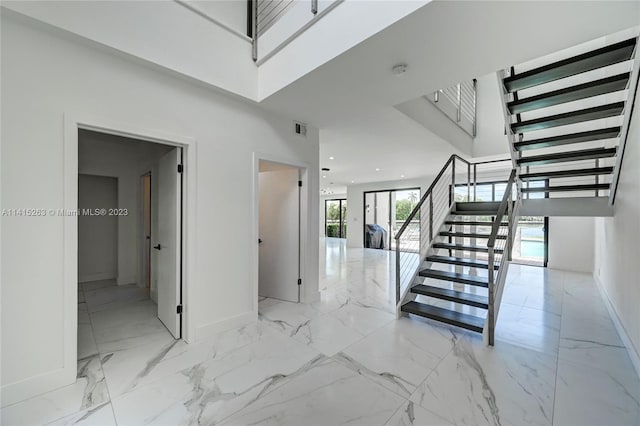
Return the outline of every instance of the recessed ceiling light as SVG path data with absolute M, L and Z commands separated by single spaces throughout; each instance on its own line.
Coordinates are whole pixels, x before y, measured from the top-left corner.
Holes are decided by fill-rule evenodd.
M 329 160 L 334 160 L 335 159 L 332 155 L 331 157 L 330 155 Z
M 380 171 L 380 168 L 376 168 L 375 171 Z
M 326 178 L 326 175 L 321 176 L 324 178 Z
M 352 179 L 351 183 L 355 183 L 354 179 L 353 181 Z
M 404 175 L 400 175 L 401 178 L 404 178 L 406 176 Z

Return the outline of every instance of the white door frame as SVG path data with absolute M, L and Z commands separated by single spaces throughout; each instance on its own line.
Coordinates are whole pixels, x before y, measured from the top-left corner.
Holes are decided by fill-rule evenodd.
M 259 231 L 259 185 L 260 161 L 266 161 L 300 169 L 300 179 L 302 183 L 300 194 L 300 254 L 299 258 L 300 266 L 300 276 L 302 283 L 299 293 L 299 298 L 300 302 L 304 302 L 309 301 L 312 296 L 308 294 L 307 263 L 309 252 L 308 248 L 310 243 L 309 238 L 309 213 L 310 207 L 309 178 L 308 174 L 310 169 L 309 164 L 285 158 L 278 157 L 270 154 L 253 152 L 253 172 L 254 176 L 252 189 L 253 197 L 251 244 L 252 249 L 253 289 L 253 306 L 254 312 L 257 316 L 258 310 L 259 288 L 259 251 L 258 247 Z
M 195 338 L 195 326 L 193 313 L 191 309 L 192 292 L 195 287 L 193 283 L 197 282 L 195 257 L 196 227 L 196 140 L 190 137 L 171 134 L 137 125 L 133 122 L 114 121 L 108 118 L 64 113 L 64 175 L 63 208 L 70 211 L 78 211 L 78 131 L 82 129 L 183 148 L 183 214 L 182 247 L 183 256 L 182 289 L 183 313 L 182 330 L 183 340 L 190 342 Z M 63 219 L 64 223 L 63 255 L 64 305 L 64 368 L 68 383 L 75 382 L 77 371 L 77 266 L 78 262 L 77 249 L 78 245 L 77 224 L 78 220 L 77 215 L 66 215 Z

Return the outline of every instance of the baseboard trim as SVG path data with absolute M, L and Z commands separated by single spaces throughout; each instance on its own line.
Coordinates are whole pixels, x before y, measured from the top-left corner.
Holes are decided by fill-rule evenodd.
M 599 277 L 594 272 L 593 276 L 599 291 L 616 329 L 622 340 L 626 348 L 637 374 L 640 378 L 640 356 L 628 334 L 620 318 L 616 309 Z
M 107 272 L 105 273 L 100 273 L 90 274 L 79 276 L 78 281 L 80 283 L 81 283 L 104 280 L 111 279 L 116 279 L 116 278 L 115 274 Z
M 2 408 L 37 396 L 74 383 L 77 376 L 77 369 L 74 365 L 74 368 L 64 368 L 34 376 L 24 380 L 3 386 L 0 391 L 0 399 Z
M 258 320 L 258 315 L 257 311 L 251 311 L 240 315 L 228 318 L 201 326 L 196 328 L 196 332 L 195 341 L 199 341 L 206 338 L 221 332 L 227 331 L 235 328 L 239 328 L 255 322 Z

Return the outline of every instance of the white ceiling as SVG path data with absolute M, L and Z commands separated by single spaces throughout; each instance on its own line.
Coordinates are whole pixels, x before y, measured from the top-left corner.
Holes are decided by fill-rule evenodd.
M 440 88 L 480 76 L 636 25 L 640 14 L 640 2 L 472 2 L 434 1 L 291 84 L 262 102 L 262 106 L 320 127 L 320 166 L 332 169 L 325 179 L 321 178 L 321 188 L 341 187 L 348 184 L 401 179 L 435 174 L 450 154 L 456 152 L 452 146 L 397 110 L 394 106 Z M 398 63 L 408 63 L 408 71 L 400 77 L 392 75 L 391 68 Z

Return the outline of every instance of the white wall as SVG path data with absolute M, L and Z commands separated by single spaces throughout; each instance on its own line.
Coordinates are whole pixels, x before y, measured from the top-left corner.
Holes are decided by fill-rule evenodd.
M 395 181 L 376 182 L 372 183 L 349 185 L 347 188 L 347 223 L 348 227 L 347 238 L 347 243 L 348 247 L 363 248 L 364 216 L 364 203 L 364 192 L 371 191 L 412 188 L 416 187 L 421 189 L 421 197 L 428 188 L 434 177 L 423 177 L 425 178 L 399 180 Z
M 638 274 L 638 262 L 640 258 L 640 250 L 637 245 L 640 240 L 640 112 L 637 99 L 625 153 L 615 203 L 615 216 L 611 218 L 597 218 L 595 226 L 595 276 L 607 295 L 630 341 L 629 350 L 635 352 L 636 368 L 640 370 L 638 362 L 640 356 L 640 289 Z
M 1 119 L 1 200 L 3 208 L 63 208 L 64 165 L 64 115 L 82 114 L 133 127 L 193 138 L 197 144 L 197 175 L 193 177 L 197 198 L 196 223 L 191 223 L 197 230 L 193 263 L 195 267 L 188 283 L 191 306 L 184 306 L 194 327 L 188 338 L 196 340 L 216 329 L 257 318 L 253 287 L 258 273 L 251 260 L 258 251 L 254 235 L 254 154 L 262 153 L 285 162 L 308 164 L 308 178 L 305 183 L 310 194 L 318 194 L 318 129 L 309 125 L 307 139 L 292 134 L 292 121 L 136 62 L 132 62 L 87 44 L 3 13 L 1 25 L 1 105 L 3 113 Z M 65 334 L 64 298 L 70 284 L 63 282 L 64 219 L 49 216 L 41 218 L 2 217 L 2 405 L 61 386 L 59 371 L 65 368 L 76 368 L 64 360 L 64 341 L 76 338 Z M 318 294 L 318 244 L 309 244 L 305 265 L 304 297 L 311 299 Z M 308 224 L 318 222 L 318 200 L 316 196 L 308 198 Z M 309 226 L 309 241 L 317 240 L 317 226 Z M 221 226 L 231 218 L 240 226 Z
M 246 34 L 247 26 L 247 1 L 243 0 L 203 0 L 188 0 L 188 3 L 199 8 L 225 25 L 241 33 Z
M 549 256 L 548 267 L 554 269 L 592 273 L 594 266 L 594 236 L 593 232 L 594 222 L 594 217 L 549 217 Z
M 251 41 L 233 34 L 174 1 L 153 1 L 27 1 L 2 1 L 3 7 L 39 20 L 117 50 L 241 96 L 251 99 L 257 99 L 258 70 L 251 57 Z M 229 11 L 224 11 L 222 20 L 227 20 L 231 15 Z M 220 11 L 218 6 L 212 6 Z
M 78 281 L 83 282 L 108 279 L 115 279 L 117 275 L 117 264 L 118 240 L 117 236 L 118 224 L 117 216 L 109 215 L 87 215 L 81 214 L 78 218 Z M 78 206 L 79 210 L 88 209 L 92 211 L 98 209 L 117 209 L 118 205 L 118 179 L 113 177 L 95 176 L 81 174 L 78 178 Z

